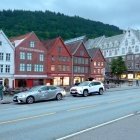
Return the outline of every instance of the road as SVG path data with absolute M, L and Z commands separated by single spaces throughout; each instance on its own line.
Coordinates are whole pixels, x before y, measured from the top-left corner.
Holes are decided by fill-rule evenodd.
M 119 121 L 121 121 L 129 119 L 133 116 L 135 112 L 140 111 L 140 89 L 130 89 L 132 90 L 117 91 L 109 92 L 105 92 L 104 95 L 95 95 L 87 97 L 66 97 L 61 101 L 53 101 L 41 102 L 29 105 L 27 104 L 17 104 L 13 103 L 0 105 L 0 140 L 34 140 L 51 140 L 60 139 L 64 137 L 72 135 L 87 129 L 102 125 L 122 117 L 130 115 L 131 116 Z M 110 123 L 102 127 L 98 127 L 95 132 L 94 128 L 94 135 L 89 138 L 93 139 L 96 135 L 98 139 L 99 129 L 105 130 L 102 136 L 108 131 L 104 128 L 110 127 L 115 129 L 114 127 L 111 127 L 112 123 Z M 91 130 L 84 133 L 80 133 L 80 135 L 75 135 L 67 139 L 74 139 L 78 140 L 89 136 L 93 130 Z M 117 133 L 115 133 L 115 137 L 117 137 Z M 119 125 L 118 122 L 115 126 Z M 138 119 L 133 118 L 137 121 Z M 112 140 L 114 139 L 109 139 Z

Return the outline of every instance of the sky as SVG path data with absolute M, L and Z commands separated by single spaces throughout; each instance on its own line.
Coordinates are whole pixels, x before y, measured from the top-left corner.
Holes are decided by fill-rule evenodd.
M 43 11 L 48 10 L 54 12 L 59 12 L 69 16 L 75 16 L 75 15 L 88 19 L 95 21 L 99 21 L 104 23 L 107 24 L 114 25 L 120 28 L 125 30 L 129 28 L 135 29 L 139 29 L 140 31 L 140 1 L 138 0 L 0 0 L 0 10 L 4 10 L 11 9 L 11 10 L 18 9 L 36 11 L 34 10 L 39 10 Z

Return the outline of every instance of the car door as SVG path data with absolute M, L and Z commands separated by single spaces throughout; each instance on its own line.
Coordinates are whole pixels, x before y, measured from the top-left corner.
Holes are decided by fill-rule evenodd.
M 52 99 L 56 97 L 57 89 L 55 86 L 48 86 L 47 88 L 47 92 L 48 96 L 47 97 L 48 99 Z
M 48 95 L 47 86 L 45 86 L 41 88 L 38 92 L 39 100 L 46 100 Z
M 93 93 L 95 91 L 94 82 L 91 82 L 89 85 L 89 89 L 88 87 L 89 93 Z
M 96 92 L 99 92 L 99 90 L 101 83 L 99 82 L 94 82 L 94 84 Z

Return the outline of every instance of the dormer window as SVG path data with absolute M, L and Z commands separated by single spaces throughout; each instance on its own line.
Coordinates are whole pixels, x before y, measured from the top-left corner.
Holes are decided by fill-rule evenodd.
M 35 42 L 34 41 L 30 41 L 30 47 L 33 48 L 35 47 Z

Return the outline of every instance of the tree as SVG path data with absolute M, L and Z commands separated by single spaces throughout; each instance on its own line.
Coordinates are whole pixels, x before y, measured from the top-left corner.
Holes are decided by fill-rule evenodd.
M 124 60 L 123 62 L 123 58 L 121 56 L 116 59 L 113 59 L 111 63 L 111 70 L 112 74 L 118 78 L 119 79 L 122 73 L 123 73 L 127 70 Z

